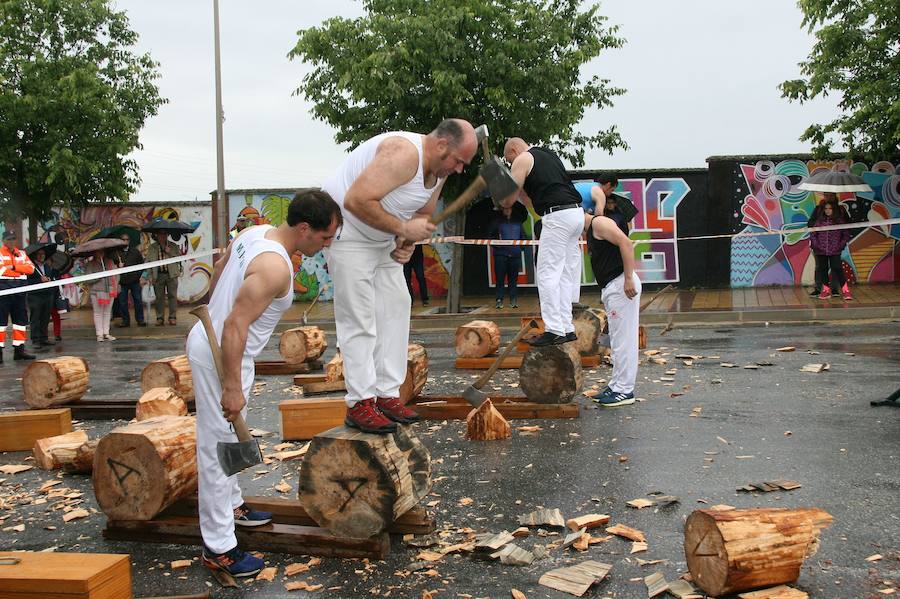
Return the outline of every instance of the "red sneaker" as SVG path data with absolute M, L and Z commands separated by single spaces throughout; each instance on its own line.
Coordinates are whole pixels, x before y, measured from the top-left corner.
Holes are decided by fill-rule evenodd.
M 345 425 L 367 433 L 384 434 L 396 432 L 396 424 L 385 416 L 376 406 L 374 399 L 365 399 L 357 402 L 352 408 L 348 409 L 345 421 Z
M 378 397 L 376 404 L 377 408 L 387 417 L 395 422 L 403 424 L 411 424 L 422 420 L 417 413 L 403 405 L 398 398 L 386 398 Z

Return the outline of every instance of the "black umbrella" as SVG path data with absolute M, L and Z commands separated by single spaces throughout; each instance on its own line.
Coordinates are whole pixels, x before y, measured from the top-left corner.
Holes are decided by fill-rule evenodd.
M 45 260 L 47 260 L 57 251 L 56 244 L 51 242 L 41 242 L 37 243 L 31 244 L 25 248 L 25 253 L 30 257 L 34 255 L 39 250 L 43 249 L 45 252 Z
M 119 239 L 124 234 L 129 235 L 129 246 L 137 246 L 140 242 L 140 233 L 136 228 L 125 225 L 115 225 L 103 229 L 92 237 L 92 239 L 105 238 L 114 238 Z
M 73 256 L 86 256 L 92 254 L 96 251 L 101 250 L 108 250 L 108 249 L 125 247 L 127 244 L 126 242 L 116 238 L 97 238 L 82 243 L 75 247 L 71 252 Z
M 862 178 L 849 172 L 841 171 L 828 170 L 818 172 L 811 176 L 798 186 L 797 189 L 809 191 L 839 193 L 846 192 L 869 192 L 873 190 Z
M 170 233 L 179 233 L 184 234 L 194 232 L 197 227 L 180 221 L 166 219 L 159 217 L 140 228 L 142 232 L 151 233 L 163 232 Z
M 630 199 L 622 195 L 614 193 L 611 193 L 609 197 L 615 201 L 617 210 L 624 216 L 626 221 L 631 221 L 637 214 L 639 212 Z

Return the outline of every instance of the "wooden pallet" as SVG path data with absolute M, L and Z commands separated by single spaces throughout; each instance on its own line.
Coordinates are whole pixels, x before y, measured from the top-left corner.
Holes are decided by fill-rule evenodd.
M 530 402 L 523 396 L 508 396 L 497 395 L 489 396 L 495 408 L 507 419 L 540 419 L 563 418 L 579 418 L 581 409 L 577 403 L 559 404 L 546 404 Z M 419 414 L 423 419 L 432 420 L 455 419 L 464 419 L 473 408 L 462 396 L 419 396 L 409 402 L 408 406 Z
M 302 382 L 298 381 L 298 377 L 295 377 L 294 384 L 302 387 L 303 392 L 305 396 L 323 393 L 332 393 L 346 390 L 346 384 L 344 380 L 334 381 L 306 382 Z
M 86 420 L 111 420 L 116 419 L 129 420 L 134 419 L 137 399 L 102 398 L 98 399 L 86 399 L 82 399 L 63 406 L 69 408 L 73 419 Z M 194 400 L 186 402 L 189 413 L 194 411 Z
M 488 369 L 492 365 L 497 356 L 488 356 L 480 358 L 456 358 L 455 363 L 455 368 L 460 369 Z M 518 369 L 522 366 L 523 355 L 514 355 L 506 358 L 502 361 L 499 367 L 501 369 Z M 588 367 L 593 368 L 600 364 L 600 355 L 581 356 L 581 361 L 582 367 Z M 526 345 L 526 351 L 529 346 Z
M 255 373 L 257 376 L 262 375 L 289 375 L 310 373 L 314 370 L 321 370 L 324 364 L 319 360 L 309 362 L 294 364 L 289 364 L 282 360 L 260 360 L 255 362 Z

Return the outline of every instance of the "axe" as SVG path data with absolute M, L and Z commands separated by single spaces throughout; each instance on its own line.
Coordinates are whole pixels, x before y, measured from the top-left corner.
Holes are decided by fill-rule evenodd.
M 327 289 L 328 285 L 323 284 L 319 286 L 319 290 L 313 301 L 311 303 L 304 311 L 302 315 L 302 323 L 305 327 L 307 325 L 308 315 L 319 299 L 322 293 Z
M 499 355 L 484 374 L 463 392 L 463 398 L 474 407 L 477 408 L 488 398 L 488 394 L 481 390 L 488 382 L 499 367 L 502 362 L 512 351 L 528 331 L 537 327 L 536 321 L 532 319 L 520 329 L 520 330 Z
M 227 476 L 231 476 L 245 469 L 261 463 L 262 458 L 258 443 L 250 434 L 242 415 L 238 414 L 232 424 L 238 439 L 238 443 L 226 443 L 221 441 L 217 442 L 217 453 L 221 467 Z M 200 305 L 188 312 L 198 317 L 206 333 L 221 386 L 224 385 L 224 367 L 222 363 L 221 350 L 214 331 L 208 310 L 207 305 Z

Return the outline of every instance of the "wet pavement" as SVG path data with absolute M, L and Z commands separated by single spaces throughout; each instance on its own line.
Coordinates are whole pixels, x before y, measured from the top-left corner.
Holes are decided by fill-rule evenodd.
M 434 516 L 448 543 L 463 537 L 455 531 L 465 528 L 497 532 L 516 529 L 518 517 L 541 506 L 560 509 L 566 518 L 597 512 L 647 533 L 648 551 L 630 555 L 631 543 L 616 537 L 583 553 L 557 547 L 529 566 L 519 567 L 478 560 L 468 555 L 449 555 L 417 572 L 406 571 L 419 550 L 394 537 L 390 555 L 384 562 L 330 559 L 295 577 L 325 587 L 309 596 L 352 597 L 423 597 L 423 591 L 442 590 L 438 597 L 509 597 L 513 587 L 532 597 L 570 597 L 536 584 L 542 572 L 589 558 L 614 565 L 608 578 L 588 591 L 584 597 L 647 598 L 642 577 L 658 571 L 671 581 L 687 570 L 682 545 L 684 519 L 695 509 L 723 503 L 738 507 L 819 507 L 834 515 L 834 524 L 823 532 L 820 552 L 807 560 L 797 586 L 817 598 L 882 597 L 880 590 L 900 587 L 900 409 L 869 407 L 869 401 L 886 397 L 900 386 L 900 322 L 878 324 L 677 328 L 660 338 L 659 327 L 649 330 L 649 349 L 659 349 L 668 365 L 641 364 L 636 395 L 644 401 L 617 409 L 599 409 L 582 395 L 576 400 L 584 407 L 580 419 L 512 421 L 513 437 L 507 441 L 466 442 L 464 424 L 457 421 L 422 423 L 417 428 L 434 461 Z M 196 561 L 186 569 L 171 571 L 170 561 L 197 557 L 198 547 L 105 541 L 100 533 L 105 520 L 100 512 L 65 524 L 55 502 L 33 503 L 43 482 L 59 479 L 64 487 L 84 492 L 83 508 L 97 510 L 88 476 L 33 470 L 13 475 L 0 474 L 0 530 L 24 523 L 25 532 L 0 531 L 0 550 L 44 550 L 131 553 L 135 597 L 210 592 L 216 597 L 304 597 L 305 591 L 287 593 L 282 583 L 285 564 L 308 561 L 307 557 L 266 554 L 268 565 L 280 568 L 274 581 L 243 584 L 240 590 L 222 590 Z M 149 361 L 182 352 L 182 336 L 155 337 L 149 336 L 99 344 L 83 339 L 66 341 L 50 353 L 85 356 L 91 365 L 91 397 L 138 398 L 140 371 Z M 453 369 L 452 331 L 413 332 L 411 341 L 425 344 L 430 358 L 428 393 L 460 393 L 480 372 Z M 258 377 L 249 420 L 252 427 L 274 432 L 261 440 L 270 446 L 280 443 L 278 401 L 294 397 L 289 376 Z M 246 494 L 296 497 L 298 462 L 269 465 L 267 474 L 243 473 L 242 486 Z M 1 408 L 23 409 L 19 380 L 24 366 L 7 351 L 0 369 Z M 797 490 L 753 494 L 736 492 L 737 486 L 776 479 L 793 479 L 803 486 Z M 656 491 L 680 497 L 680 503 L 666 508 L 631 509 L 624 503 Z M 490 385 L 496 393 L 517 394 L 517 372 L 501 370 Z M 516 543 L 527 550 L 561 541 L 560 535 L 539 536 L 533 532 Z M 96 438 L 122 422 L 86 421 L 77 425 Z M 604 385 L 609 366 L 588 370 L 585 388 Z M 0 464 L 27 463 L 28 452 L 0 453 Z M 711 355 L 686 368 L 674 354 Z M 809 363 L 829 363 L 830 371 L 814 374 L 799 371 Z M 273 488 L 284 479 L 292 490 L 283 496 Z M 542 429 L 528 436 L 516 429 L 529 424 Z M 277 339 L 262 358 L 277 359 Z M 756 361 L 773 363 L 754 370 L 741 368 Z M 678 369 L 671 382 L 661 379 L 670 368 Z M 773 351 L 786 344 L 797 347 L 793 353 Z M 642 566 L 637 558 L 666 562 Z M 873 553 L 885 556 L 880 561 L 865 561 Z

